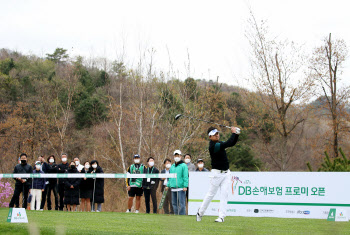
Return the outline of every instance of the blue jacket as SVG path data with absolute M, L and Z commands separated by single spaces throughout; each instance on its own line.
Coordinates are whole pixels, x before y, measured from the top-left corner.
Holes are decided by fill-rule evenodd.
M 46 180 L 45 178 L 34 178 L 33 181 L 32 185 L 29 187 L 32 189 L 43 189 L 45 188 L 45 184 Z M 41 171 L 33 170 L 33 173 L 44 173 L 44 172 L 40 170 Z

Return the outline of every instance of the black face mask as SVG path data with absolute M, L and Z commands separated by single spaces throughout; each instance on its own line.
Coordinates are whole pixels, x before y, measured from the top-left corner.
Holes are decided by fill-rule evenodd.
M 71 169 L 75 169 L 77 167 L 75 165 L 71 165 Z
M 24 165 L 26 164 L 26 160 L 21 160 L 21 164 Z

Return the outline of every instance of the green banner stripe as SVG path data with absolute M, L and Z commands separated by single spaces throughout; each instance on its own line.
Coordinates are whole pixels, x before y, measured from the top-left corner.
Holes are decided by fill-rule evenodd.
M 203 200 L 197 199 L 190 199 L 187 201 L 192 202 L 203 202 Z M 220 200 L 213 200 L 210 202 L 220 202 Z
M 280 205 L 303 206 L 325 206 L 344 207 L 350 207 L 350 204 L 346 204 L 328 203 L 298 203 L 280 202 L 244 202 L 232 201 L 228 201 L 227 204 L 236 204 L 255 205 Z M 187 201 L 192 202 L 201 202 L 204 200 L 196 199 L 190 199 Z M 210 202 L 220 202 L 220 200 L 213 200 Z

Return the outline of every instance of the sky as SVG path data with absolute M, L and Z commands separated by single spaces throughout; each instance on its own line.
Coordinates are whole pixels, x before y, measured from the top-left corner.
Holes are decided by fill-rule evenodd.
M 123 60 L 129 66 L 136 66 L 142 54 L 145 63 L 149 62 L 152 54 L 152 62 L 159 71 L 174 71 L 181 80 L 189 76 L 199 79 L 214 80 L 219 76 L 219 81 L 232 85 L 245 86 L 244 79 L 249 75 L 249 48 L 245 34 L 250 7 L 258 20 L 266 20 L 272 34 L 282 40 L 287 39 L 303 45 L 310 53 L 314 47 L 321 45 L 322 39 L 332 33 L 333 38 L 344 39 L 350 48 L 350 14 L 345 0 L 326 1 L 322 0 L 231 0 L 201 1 L 189 0 L 185 1 L 151 0 L 136 1 L 102 0 L 97 1 L 81 0 L 40 1 L 28 0 L 0 0 L 0 47 L 45 57 L 46 53 L 52 53 L 58 47 L 67 49 L 71 58 L 80 55 L 88 58 L 97 57 L 105 57 L 111 60 Z M 348 59 L 342 77 L 345 82 L 350 82 L 350 59 Z

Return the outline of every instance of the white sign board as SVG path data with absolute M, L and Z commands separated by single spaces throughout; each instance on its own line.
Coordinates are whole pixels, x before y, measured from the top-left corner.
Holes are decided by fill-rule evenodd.
M 10 208 L 9 210 L 8 219 L 7 217 L 7 222 L 16 223 L 28 223 L 28 221 L 25 209 L 23 208 Z
M 228 198 L 227 213 L 228 216 L 267 217 L 296 218 L 310 218 L 327 219 L 331 208 L 336 208 L 343 211 L 348 215 L 348 211 L 350 208 L 350 188 L 346 184 L 350 179 L 350 173 L 342 172 L 231 172 L 231 179 Z M 210 180 L 210 172 L 190 172 L 189 181 L 189 195 L 188 214 L 192 216 L 196 214 L 209 188 Z M 206 211 L 205 215 L 218 215 L 220 188 Z

